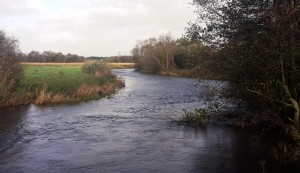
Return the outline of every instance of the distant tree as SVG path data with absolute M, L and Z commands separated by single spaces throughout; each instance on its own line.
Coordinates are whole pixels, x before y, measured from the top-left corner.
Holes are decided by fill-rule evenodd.
M 132 53 L 134 57 L 138 57 L 137 60 L 137 67 L 144 72 L 151 73 L 155 73 L 161 71 L 168 71 L 174 68 L 174 57 L 176 49 L 176 46 L 175 41 L 172 37 L 171 34 L 164 34 L 166 35 L 162 35 L 158 38 L 150 38 L 146 40 L 137 43 L 135 47 L 132 51 Z
M 137 62 L 138 66 L 142 72 L 147 73 L 156 73 L 162 70 L 159 64 L 155 59 L 156 59 L 155 57 L 157 53 L 155 49 L 156 42 L 157 44 L 156 38 L 150 38 L 147 40 L 142 41 L 144 42 L 137 43 L 140 45 L 138 46 L 140 50 L 139 51 L 140 57 L 139 57 Z
M 83 62 L 85 61 L 85 57 L 76 55 L 77 54 L 69 54 L 65 55 L 60 52 L 57 53 L 52 51 L 45 51 L 42 53 L 36 51 L 32 51 L 26 55 L 23 55 L 22 61 L 29 62 L 59 62 L 63 63 L 74 62 Z
M 177 53 L 182 55 L 183 60 L 183 67 L 188 69 L 196 67 L 200 65 L 205 65 L 203 64 L 210 62 L 208 61 L 212 61 L 216 60 L 214 58 L 216 50 L 208 46 L 204 45 L 201 41 L 197 40 L 189 40 L 186 38 L 181 38 L 176 41 L 177 45 Z
M 39 52 L 35 51 L 30 51 L 32 52 L 28 53 L 27 57 L 28 56 L 27 60 L 28 58 L 28 62 L 45 62 L 45 60 L 41 54 Z
M 133 63 L 135 61 L 133 56 L 121 55 L 117 56 L 113 56 L 105 58 L 105 61 L 113 63 Z
M 161 35 L 158 40 L 158 42 L 157 49 L 158 49 L 160 53 L 159 54 L 155 59 L 157 60 L 163 70 L 168 71 L 174 67 L 174 63 L 175 45 L 175 41 L 173 37 L 172 37 L 170 33 L 169 33 L 165 35 Z
M 95 60 L 104 60 L 108 58 L 109 57 L 103 57 L 93 56 L 89 56 L 91 57 L 87 57 L 86 60 L 92 60 L 90 61 Z

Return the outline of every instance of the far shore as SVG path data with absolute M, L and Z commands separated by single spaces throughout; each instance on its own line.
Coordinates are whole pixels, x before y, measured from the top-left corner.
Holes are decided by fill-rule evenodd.
M 72 66 L 81 66 L 85 63 L 83 62 L 72 62 L 68 63 L 54 62 L 24 62 L 20 63 L 23 65 L 40 66 L 67 66 L 65 65 Z M 135 68 L 135 63 L 108 63 L 109 67 L 113 69 L 122 69 L 131 68 Z

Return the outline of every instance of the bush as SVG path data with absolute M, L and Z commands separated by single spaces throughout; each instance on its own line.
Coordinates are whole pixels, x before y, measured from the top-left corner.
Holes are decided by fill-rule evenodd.
M 93 76 L 100 77 L 107 76 L 111 75 L 111 71 L 110 68 L 109 68 L 107 63 L 103 61 L 87 61 L 87 63 L 86 61 L 82 67 L 82 72 L 88 74 L 95 75 Z
M 201 108 L 199 109 L 195 109 L 195 111 L 193 112 L 187 112 L 184 108 L 184 114 L 177 122 L 177 123 L 182 124 L 184 124 L 195 127 L 206 127 L 206 126 L 209 122 L 210 116 L 211 116 L 208 110 L 209 109 Z
M 19 57 L 20 53 L 18 42 L 15 38 L 7 36 L 4 31 L 0 31 L 0 102 L 6 101 L 10 94 L 17 84 L 21 81 L 22 75 L 22 66 L 21 66 Z

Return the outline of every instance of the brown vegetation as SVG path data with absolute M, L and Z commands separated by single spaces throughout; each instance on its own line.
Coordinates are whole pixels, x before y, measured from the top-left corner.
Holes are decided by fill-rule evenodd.
M 49 104 L 53 104 L 69 102 L 74 102 L 82 100 L 88 100 L 92 98 L 94 99 L 96 98 L 100 98 L 105 96 L 109 96 L 113 94 L 117 91 L 117 89 L 125 86 L 125 85 L 124 81 L 120 80 L 118 80 L 117 84 L 113 83 L 108 83 L 102 86 L 93 86 L 83 85 L 76 90 L 75 93 L 71 94 L 60 94 L 49 92 L 47 92 L 45 88 L 41 90 L 35 101 L 35 104 L 42 105 Z
M 101 89 L 101 87 L 99 86 L 94 86 L 82 85 L 81 87 L 77 89 L 75 93 L 73 95 L 74 98 L 83 98 L 88 96 L 95 95 L 99 93 L 100 93 Z
M 69 97 L 65 95 L 60 94 L 56 94 L 49 92 L 48 93 L 44 87 L 43 91 L 42 89 L 36 99 L 35 104 L 41 105 L 48 104 L 53 104 L 58 103 L 65 102 L 69 101 Z
M 1 102 L 0 104 L 0 108 L 2 106 L 12 106 L 23 105 L 27 104 L 32 103 L 33 99 L 32 98 L 32 93 L 25 91 L 19 91 L 15 92 L 11 92 L 9 96 L 6 100 Z
M 112 69 L 130 69 L 135 68 L 135 63 L 108 63 L 108 66 Z

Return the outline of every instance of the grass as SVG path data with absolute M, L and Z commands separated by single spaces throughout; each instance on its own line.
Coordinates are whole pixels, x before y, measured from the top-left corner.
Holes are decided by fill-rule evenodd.
M 24 69 L 24 76 L 26 80 L 30 80 L 30 81 L 43 78 L 59 77 L 66 76 L 69 78 L 75 79 L 83 76 L 83 73 L 81 71 L 81 67 L 79 66 L 61 66 L 63 65 L 57 66 L 51 66 L 53 65 L 47 66 L 40 66 L 27 65 Z
M 100 98 L 114 93 L 117 88 L 124 87 L 124 81 L 111 74 L 107 74 L 104 76 L 98 77 L 91 75 L 82 73 L 81 66 L 77 63 L 40 63 L 36 63 L 32 64 L 24 64 L 24 78 L 16 89 L 10 93 L 8 99 L 0 102 L 0 106 L 9 106 L 32 103 L 41 104 L 54 104 L 66 102 L 74 102 Z
M 55 92 L 59 91 L 64 92 L 74 91 L 74 89 L 78 87 L 83 81 L 90 77 L 90 76 L 81 72 L 81 66 L 77 66 L 61 65 L 57 66 L 49 65 L 42 65 L 44 66 L 36 65 L 26 65 L 24 69 L 24 77 L 23 84 L 26 86 L 35 88 L 39 91 L 45 87 L 49 90 L 53 92 Z
M 22 65 L 37 66 L 80 66 L 84 64 L 82 61 L 82 63 L 80 62 L 76 63 L 78 62 L 74 63 L 62 63 L 48 62 L 50 63 L 46 62 L 41 62 L 43 63 L 35 62 L 31 63 L 23 62 Z

